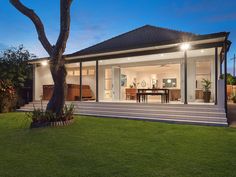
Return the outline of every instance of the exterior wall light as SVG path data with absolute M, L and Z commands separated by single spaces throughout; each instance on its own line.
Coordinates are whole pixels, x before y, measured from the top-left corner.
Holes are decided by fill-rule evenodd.
M 183 45 L 182 43 L 180 47 L 181 49 L 181 50 L 185 51 L 189 49 L 190 49 L 190 44 L 188 43 L 183 43 Z
M 42 61 L 41 64 L 43 66 L 47 66 L 48 64 L 48 62 L 46 61 Z

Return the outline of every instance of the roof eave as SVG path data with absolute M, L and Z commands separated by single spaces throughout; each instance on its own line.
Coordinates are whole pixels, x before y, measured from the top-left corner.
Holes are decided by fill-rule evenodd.
M 191 38 L 183 40 L 179 39 L 177 40 L 164 42 L 156 44 L 152 44 L 151 46 L 142 48 L 137 48 L 125 50 L 118 51 L 112 51 L 103 53 L 99 53 L 89 54 L 92 56 L 97 56 L 99 57 L 107 55 L 118 52 L 127 52 L 127 53 L 132 50 L 132 51 L 139 50 L 147 50 L 152 47 L 156 47 L 167 46 L 170 48 L 179 44 L 179 43 L 186 42 L 191 42 L 204 40 L 225 37 L 225 40 L 227 40 L 229 33 L 227 32 L 218 32 L 220 33 L 215 33 L 203 35 L 193 36 Z M 84 58 L 84 59 L 89 57 L 91 56 L 80 54 L 75 55 L 75 53 L 72 54 L 67 55 L 63 55 L 65 56 L 67 60 L 71 60 L 79 58 Z M 47 57 L 43 57 L 45 58 L 40 58 L 27 62 L 30 64 L 35 64 L 45 60 L 49 60 L 51 58 Z M 223 39 L 222 43 L 224 41 Z M 230 40 L 229 42 L 231 43 Z

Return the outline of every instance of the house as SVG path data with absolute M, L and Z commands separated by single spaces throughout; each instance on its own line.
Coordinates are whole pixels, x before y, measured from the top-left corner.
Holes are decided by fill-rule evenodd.
M 158 120 L 176 122 L 222 125 L 227 125 L 226 112 L 227 114 L 226 99 L 226 81 L 221 79 L 221 75 L 227 72 L 227 55 L 231 42 L 228 40 L 229 32 L 223 32 L 201 35 L 152 26 L 146 25 L 92 46 L 66 56 L 67 80 L 68 87 L 67 100 L 77 105 L 80 114 L 102 116 L 108 116 L 128 118 Z M 48 58 L 43 58 L 30 61 L 34 68 L 34 103 L 41 99 L 46 100 L 50 98 L 53 88 L 53 83 L 47 63 Z M 203 92 L 203 79 L 211 83 L 208 94 Z

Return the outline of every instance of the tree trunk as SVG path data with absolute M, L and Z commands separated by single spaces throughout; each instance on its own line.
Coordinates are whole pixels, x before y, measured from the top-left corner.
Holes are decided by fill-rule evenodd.
M 65 101 L 67 90 L 66 78 L 67 72 L 64 64 L 60 64 L 51 62 L 50 65 L 51 74 L 54 82 L 54 87 L 52 96 L 49 102 L 48 103 L 46 110 L 51 112 L 56 113 L 57 117 L 59 116 L 60 117 L 63 113 L 63 108 L 65 104 Z M 53 58 L 52 61 L 55 61 Z M 64 61 L 64 60 L 65 59 L 61 60 Z
M 32 20 L 35 26 L 38 34 L 38 38 L 49 55 L 51 59 L 50 60 L 50 68 L 52 76 L 54 83 L 54 87 L 53 94 L 47 106 L 47 111 L 51 111 L 52 113 L 56 113 L 57 117 L 60 117 L 63 113 L 63 107 L 64 107 L 67 90 L 66 86 L 66 76 L 67 74 L 65 66 L 65 59 L 63 56 L 66 46 L 67 41 L 69 36 L 70 26 L 70 7 L 73 0 L 60 0 L 60 33 L 56 43 L 56 45 L 51 45 L 46 36 L 43 24 L 41 20 L 38 16 L 33 10 L 28 8 L 21 3 L 20 0 L 9 0 L 11 4 L 23 14 Z

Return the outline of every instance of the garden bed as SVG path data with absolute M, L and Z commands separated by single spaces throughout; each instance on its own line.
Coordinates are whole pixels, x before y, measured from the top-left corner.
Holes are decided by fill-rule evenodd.
M 30 124 L 30 128 L 37 128 L 46 127 L 50 126 L 51 127 L 66 126 L 72 124 L 74 121 L 74 119 L 70 119 L 70 120 L 57 121 L 49 122 L 33 122 Z
M 30 128 L 36 128 L 52 126 L 63 126 L 70 125 L 74 120 L 74 105 L 71 104 L 70 106 L 65 105 L 63 109 L 63 113 L 59 115 L 59 116 L 54 113 L 50 111 L 44 111 L 41 105 L 41 108 L 33 108 L 35 109 L 31 112 L 27 113 L 27 117 L 31 120 Z

